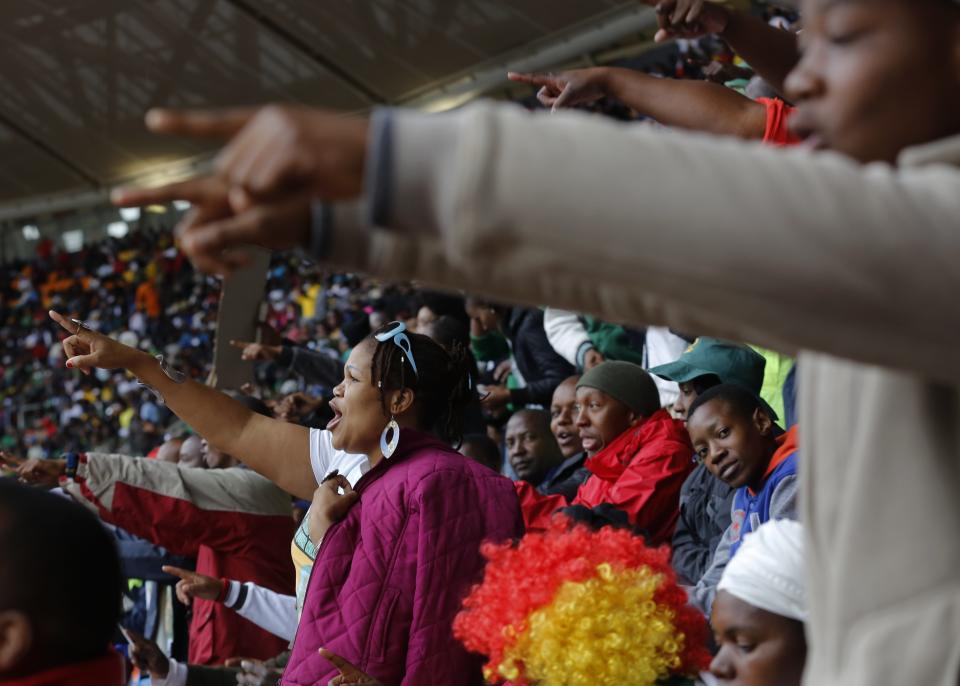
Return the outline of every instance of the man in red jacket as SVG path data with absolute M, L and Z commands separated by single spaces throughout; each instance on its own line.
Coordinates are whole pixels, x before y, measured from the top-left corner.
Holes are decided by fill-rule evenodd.
M 592 475 L 580 487 L 571 505 L 591 508 L 606 503 L 625 512 L 631 524 L 645 531 L 651 546 L 670 542 L 678 516 L 679 491 L 692 466 L 690 442 L 682 422 L 675 420 L 661 407 L 657 387 L 649 374 L 636 364 L 619 361 L 607 361 L 584 373 L 577 385 L 577 424 L 583 445 L 588 455 L 585 465 Z M 540 496 L 528 484 L 518 483 L 516 487 L 520 497 L 527 529 L 542 529 L 553 512 L 567 504 L 562 496 Z

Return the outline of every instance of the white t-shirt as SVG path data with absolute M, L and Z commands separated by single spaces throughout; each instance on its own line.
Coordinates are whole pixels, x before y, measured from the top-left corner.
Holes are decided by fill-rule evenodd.
M 331 471 L 336 470 L 348 480 L 352 486 L 372 467 L 366 455 L 348 453 L 334 448 L 332 444 L 332 435 L 330 431 L 312 428 L 310 432 L 310 453 L 311 465 L 318 485 Z M 297 584 L 298 600 L 295 607 L 291 607 L 288 597 L 255 587 L 257 592 L 263 592 L 276 596 L 275 603 L 271 603 L 270 614 L 276 614 L 277 608 L 273 604 L 280 604 L 279 613 L 288 617 L 289 628 L 282 632 L 285 638 L 291 631 L 295 632 L 310 570 L 307 568 L 297 574 Z M 187 665 L 179 663 L 171 659 L 169 672 L 166 679 L 153 679 L 154 686 L 185 686 L 187 681 Z M 230 602 L 235 598 L 239 588 L 239 582 L 231 581 Z M 309 513 L 304 517 L 301 528 L 305 537 L 310 538 L 306 525 L 309 521 Z M 244 608 L 258 602 L 260 598 L 250 594 Z M 272 624 L 267 630 L 276 631 Z M 257 616 L 263 613 L 254 612 Z
M 676 361 L 683 353 L 689 345 L 686 340 L 674 334 L 667 327 L 647 327 L 645 339 L 645 351 L 644 368 L 649 369 Z M 661 405 L 665 407 L 669 406 L 676 402 L 679 397 L 679 387 L 677 383 L 652 375 L 660 393 Z
M 311 465 L 318 485 L 329 474 L 334 470 L 347 478 L 351 486 L 355 486 L 357 482 L 371 467 L 369 460 L 366 455 L 348 453 L 334 448 L 332 444 L 332 435 L 330 431 L 312 428 L 310 432 L 310 453 Z

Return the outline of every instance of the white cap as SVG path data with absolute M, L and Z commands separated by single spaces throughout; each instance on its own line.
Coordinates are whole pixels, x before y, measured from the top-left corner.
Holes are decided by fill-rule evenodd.
M 718 591 L 724 591 L 757 608 L 804 623 L 807 617 L 806 582 L 803 548 L 803 528 L 799 523 L 789 520 L 774 520 L 764 524 L 755 531 L 747 535 L 734 556 L 727 565 L 718 586 Z

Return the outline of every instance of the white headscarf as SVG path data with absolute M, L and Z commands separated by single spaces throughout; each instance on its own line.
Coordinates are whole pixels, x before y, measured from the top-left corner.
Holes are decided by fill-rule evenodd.
M 749 604 L 772 613 L 802 622 L 806 621 L 807 613 L 805 570 L 803 552 L 803 528 L 799 523 L 789 520 L 774 520 L 763 524 L 755 531 L 747 535 L 736 554 L 727 565 L 718 586 L 718 591 L 725 591 Z

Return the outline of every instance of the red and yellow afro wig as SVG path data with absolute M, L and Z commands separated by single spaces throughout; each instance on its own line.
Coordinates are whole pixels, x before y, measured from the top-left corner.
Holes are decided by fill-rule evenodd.
M 666 547 L 652 549 L 631 532 L 608 527 L 595 532 L 583 526 L 572 527 L 564 517 L 556 517 L 546 531 L 528 534 L 516 545 L 484 545 L 483 554 L 488 560 L 483 582 L 473 588 L 454 624 L 454 634 L 469 650 L 489 657 L 484 670 L 487 682 L 495 683 L 507 680 L 519 686 L 648 686 L 677 677 L 694 676 L 709 666 L 710 655 L 706 648 L 707 628 L 703 615 L 687 605 L 687 595 L 677 584 Z

